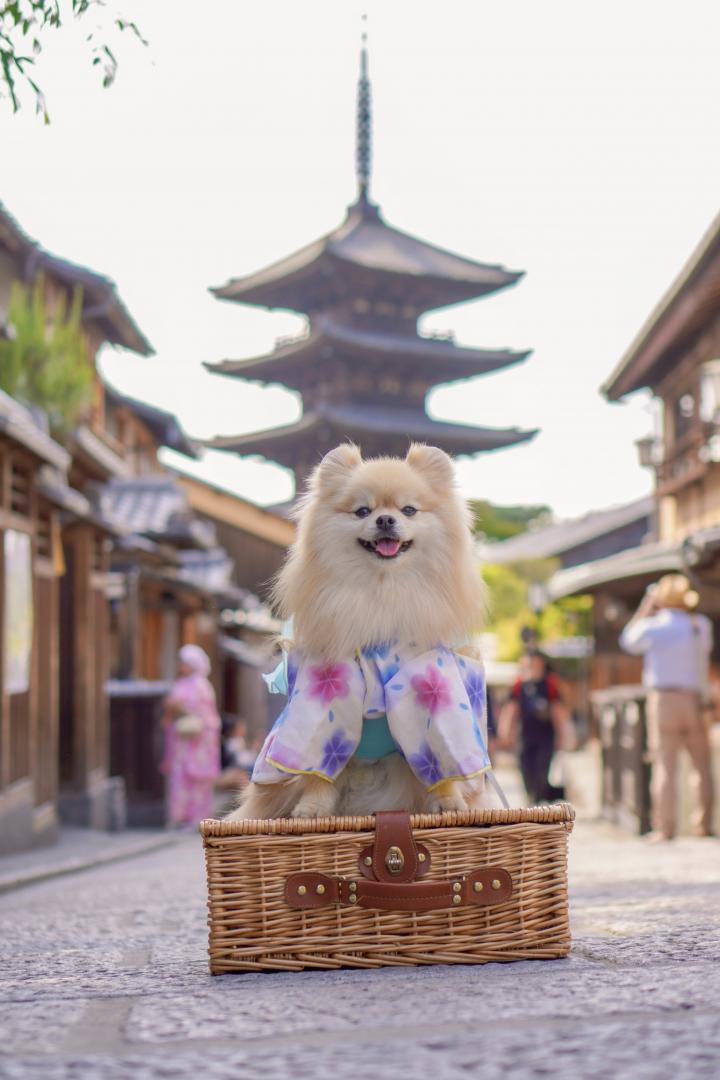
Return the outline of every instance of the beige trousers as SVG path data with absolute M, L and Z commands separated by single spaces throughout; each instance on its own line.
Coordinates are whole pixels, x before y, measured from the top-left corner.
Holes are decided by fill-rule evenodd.
M 704 834 L 711 832 L 714 794 L 711 767 L 711 753 L 708 729 L 701 711 L 699 694 L 683 690 L 650 690 L 647 699 L 647 722 L 648 746 L 652 763 L 651 792 L 653 827 L 667 837 L 672 837 L 676 832 L 678 754 L 683 747 L 687 750 L 693 766 L 693 782 L 696 806 L 693 818 L 694 832 Z

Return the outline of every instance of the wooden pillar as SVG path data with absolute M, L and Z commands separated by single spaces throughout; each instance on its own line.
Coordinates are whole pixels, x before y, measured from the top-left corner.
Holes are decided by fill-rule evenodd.
M 105 686 L 109 656 L 108 642 L 109 630 L 105 587 L 107 571 L 107 559 L 101 536 L 90 524 L 81 523 L 68 530 L 66 541 L 69 580 L 64 585 L 66 592 L 64 608 L 63 633 L 71 638 L 65 644 L 63 664 L 72 668 L 65 673 L 68 692 L 63 701 L 64 774 L 67 785 L 78 791 L 86 790 L 92 781 L 107 776 L 109 744 L 107 696 Z
M 35 784 L 35 806 L 54 803 L 57 797 L 58 777 L 59 648 L 59 629 L 58 566 L 56 561 L 60 528 L 56 513 L 45 507 L 40 511 L 35 564 L 36 614 L 37 692 L 35 738 L 33 773 Z

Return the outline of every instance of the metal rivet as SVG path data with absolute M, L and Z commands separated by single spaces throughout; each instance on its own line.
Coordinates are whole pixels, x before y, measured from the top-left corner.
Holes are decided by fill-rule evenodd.
M 351 894 L 349 897 L 349 901 L 352 905 L 353 904 L 357 903 L 358 898 L 356 894 Z
M 454 893 L 460 893 L 462 888 L 461 883 L 456 881 L 455 883 L 454 881 L 452 888 Z
M 475 892 L 482 892 L 484 887 L 483 882 L 481 881 L 475 881 L 473 887 Z
M 452 899 L 454 904 L 459 904 L 463 901 L 462 900 L 461 896 L 457 895 L 454 895 Z
M 372 856 L 366 856 L 363 861 L 366 866 L 371 866 L 373 861 Z
M 498 890 L 502 887 L 501 885 L 501 881 L 498 879 L 493 879 L 492 883 L 492 887 L 494 890 Z
M 357 882 L 353 881 L 349 883 L 349 890 L 353 892 L 357 890 Z
M 426 857 L 425 853 L 419 851 L 418 855 L 418 859 L 421 863 L 426 861 Z
M 319 883 L 316 887 L 316 893 L 320 895 L 324 894 L 325 892 L 325 885 L 321 883 Z
M 302 884 L 298 886 L 298 890 L 297 890 L 299 895 L 305 895 L 307 891 L 307 890 L 306 886 Z

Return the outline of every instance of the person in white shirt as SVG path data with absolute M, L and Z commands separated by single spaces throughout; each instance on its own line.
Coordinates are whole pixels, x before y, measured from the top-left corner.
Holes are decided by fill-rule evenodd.
M 626 652 L 644 655 L 643 683 L 647 690 L 647 722 L 648 744 L 652 762 L 651 790 L 653 827 L 659 837 L 670 840 L 675 835 L 677 808 L 677 762 L 679 751 L 684 747 L 689 755 L 694 769 L 697 807 L 693 820 L 695 835 L 712 836 L 713 788 L 709 734 L 702 707 L 707 692 L 709 659 L 713 641 L 712 624 L 706 616 L 692 613 L 700 598 L 682 574 L 668 574 L 648 590 L 639 607 L 620 635 L 620 645 Z

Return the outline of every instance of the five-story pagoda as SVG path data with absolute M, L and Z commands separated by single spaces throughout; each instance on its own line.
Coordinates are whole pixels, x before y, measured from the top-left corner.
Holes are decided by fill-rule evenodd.
M 296 423 L 248 434 L 215 437 L 207 445 L 247 456 L 256 454 L 292 469 L 299 485 L 327 450 L 344 441 L 357 442 L 365 455 L 404 455 L 411 441 L 432 443 L 455 455 L 470 455 L 520 443 L 533 437 L 534 431 L 489 428 L 435 421 L 425 412 L 425 399 L 432 386 L 498 370 L 524 360 L 530 353 L 457 347 L 451 339 L 419 336 L 416 321 L 424 312 L 490 294 L 515 283 L 523 274 L 461 258 L 388 226 L 369 197 L 371 146 L 370 86 L 367 71 L 367 51 L 363 44 L 358 92 L 357 153 L 358 197 L 341 225 L 328 235 L 263 270 L 211 290 L 218 298 L 275 309 L 288 309 L 308 316 L 309 331 L 298 339 L 280 340 L 272 354 L 205 365 L 211 372 L 268 383 L 280 383 L 301 393 L 304 413 Z

